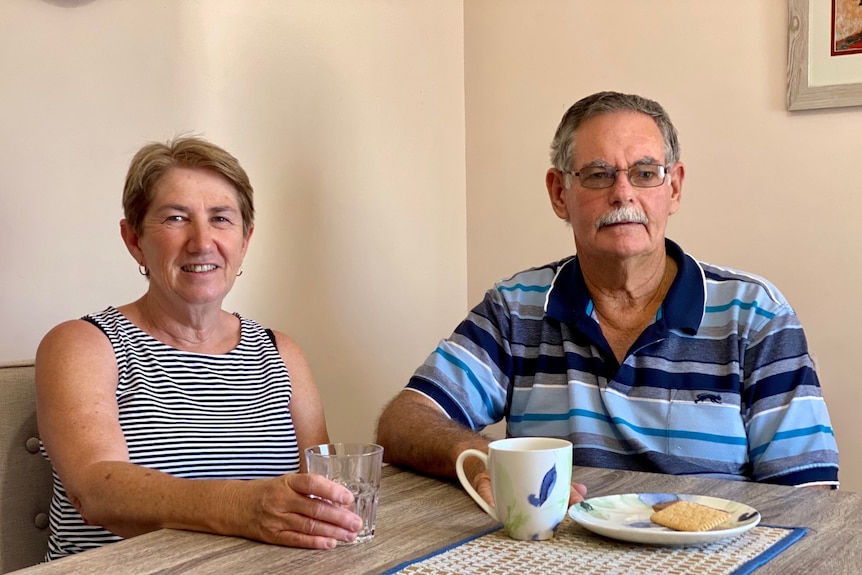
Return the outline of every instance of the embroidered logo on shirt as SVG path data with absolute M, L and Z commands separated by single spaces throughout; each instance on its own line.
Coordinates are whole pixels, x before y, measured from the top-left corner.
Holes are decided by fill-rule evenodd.
M 709 401 L 716 404 L 721 404 L 722 402 L 721 396 L 716 394 L 702 393 L 696 396 L 695 403 L 704 402 Z

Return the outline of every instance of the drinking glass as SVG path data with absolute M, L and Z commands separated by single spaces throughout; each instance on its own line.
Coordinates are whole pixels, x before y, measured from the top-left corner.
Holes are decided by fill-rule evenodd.
M 353 511 L 362 518 L 363 525 L 353 543 L 358 543 L 371 540 L 374 536 L 382 465 L 383 446 L 366 443 L 332 443 L 310 447 L 305 450 L 308 473 L 321 475 L 344 486 L 350 490 L 354 497 Z

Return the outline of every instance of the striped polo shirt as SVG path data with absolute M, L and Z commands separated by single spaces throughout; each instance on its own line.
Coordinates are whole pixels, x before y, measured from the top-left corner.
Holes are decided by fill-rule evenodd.
M 99 327 L 111 341 L 118 367 L 117 397 L 120 424 L 127 444 L 130 462 L 179 477 L 198 479 L 251 479 L 276 476 L 299 471 L 299 452 L 290 410 L 291 386 L 287 369 L 270 335 L 256 322 L 239 316 L 241 327 L 240 343 L 232 350 L 222 355 L 209 355 L 178 350 L 153 338 L 131 323 L 116 308 L 110 307 L 104 311 L 84 318 Z M 51 531 L 47 559 L 51 560 L 120 540 L 117 536 L 99 526 L 87 525 L 69 500 L 61 481 L 54 472 L 54 495 L 49 514 Z
M 757 276 L 696 261 L 667 239 L 667 253 L 678 264 L 678 272 L 655 318 L 619 363 L 602 333 L 576 256 L 519 273 L 497 284 L 417 370 L 407 386 L 435 401 L 451 418 L 476 431 L 506 418 L 508 436 L 545 436 L 565 438 L 573 442 L 576 465 L 797 485 L 838 485 L 838 455 L 836 441 L 803 330 L 792 308 L 773 285 Z

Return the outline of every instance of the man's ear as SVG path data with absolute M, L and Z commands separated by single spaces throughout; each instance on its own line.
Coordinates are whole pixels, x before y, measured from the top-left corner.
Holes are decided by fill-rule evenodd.
M 550 168 L 546 174 L 546 186 L 551 204 L 554 212 L 558 217 L 569 222 L 569 212 L 565 200 L 565 175 L 560 171 L 555 168 Z
M 685 168 L 683 162 L 677 162 L 670 170 L 670 183 L 671 187 L 670 208 L 669 214 L 674 214 L 678 209 L 680 205 L 684 178 L 685 176 Z

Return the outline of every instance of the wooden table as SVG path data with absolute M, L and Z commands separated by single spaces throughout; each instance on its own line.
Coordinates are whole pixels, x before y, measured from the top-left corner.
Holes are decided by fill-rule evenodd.
M 494 523 L 456 484 L 425 477 L 390 466 L 384 472 L 375 538 L 370 542 L 323 551 L 284 548 L 235 538 L 172 530 L 162 530 L 53 562 L 17 571 L 14 575 L 87 574 L 169 574 L 230 575 L 362 573 L 379 573 L 409 560 L 420 557 L 492 527 Z M 808 534 L 757 571 L 756 575 L 786 575 L 814 573 L 818 575 L 857 574 L 862 572 L 862 497 L 855 493 L 839 491 L 823 491 L 728 481 L 698 479 L 665 475 L 575 467 L 574 477 L 589 487 L 591 496 L 636 492 L 688 493 L 715 496 L 743 502 L 760 510 L 765 524 L 792 527 L 808 527 Z

